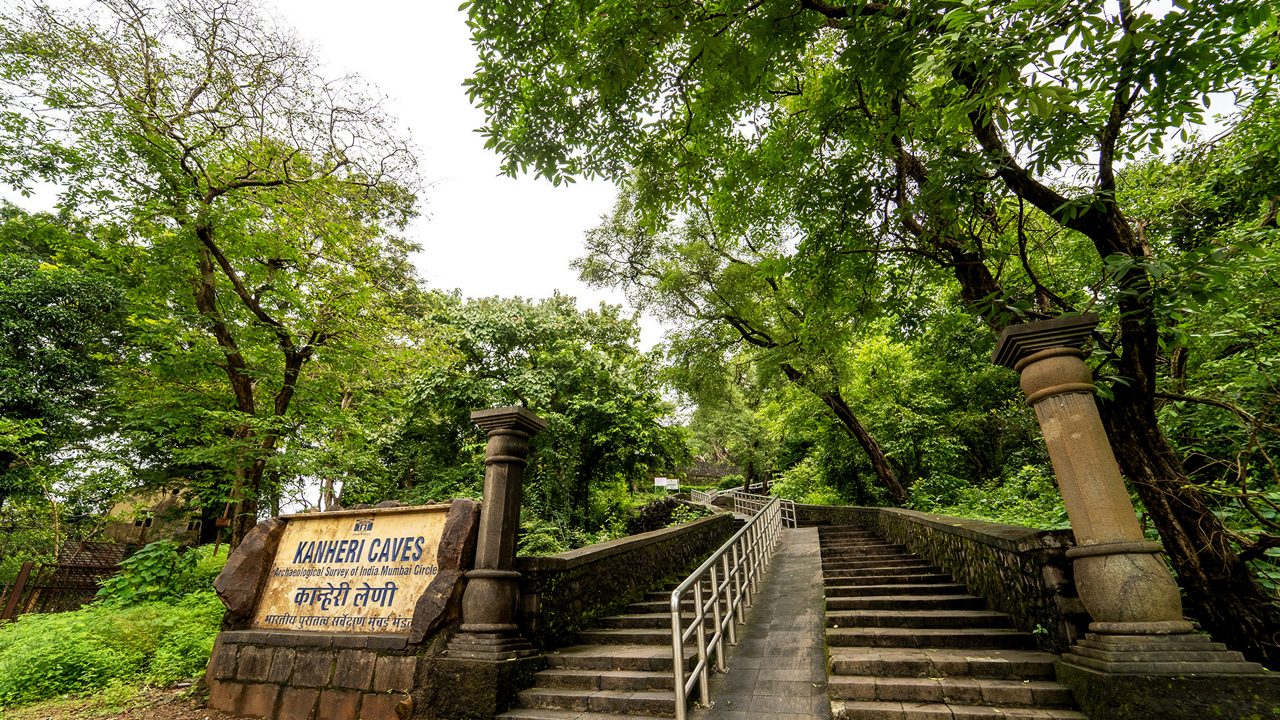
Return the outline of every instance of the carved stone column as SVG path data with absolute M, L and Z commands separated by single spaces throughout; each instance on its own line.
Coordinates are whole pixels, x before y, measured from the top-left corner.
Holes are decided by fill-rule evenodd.
M 1262 667 L 1212 641 L 1183 618 L 1180 592 L 1160 555 L 1161 545 L 1145 540 L 1097 409 L 1091 372 L 1080 349 L 1099 320 L 1095 314 L 1008 326 L 993 353 L 993 362 L 1019 371 L 1021 386 L 1037 416 L 1078 546 L 1069 550 L 1079 596 L 1092 617 L 1089 633 L 1057 664 L 1058 679 L 1072 687 L 1083 711 L 1096 720 L 1138 720 L 1157 716 L 1166 720 L 1202 718 L 1213 708 L 1227 708 L 1242 715 L 1280 702 L 1280 682 L 1262 673 Z
M 1190 632 L 1194 627 L 1183 619 L 1179 589 L 1159 556 L 1161 545 L 1145 540 L 1097 409 L 1091 373 L 1079 349 L 1097 323 L 1097 316 L 1082 316 L 1009 326 L 1001 337 L 993 359 L 998 364 L 1012 367 L 1021 374 L 1021 385 L 1039 422 L 1078 546 L 1069 551 L 1080 597 L 1093 619 L 1090 629 L 1095 632 L 1125 634 L 1161 634 Z
M 524 474 L 531 437 L 546 427 L 545 421 L 526 409 L 519 407 L 503 407 L 472 412 L 472 420 L 487 433 L 484 491 L 474 569 L 466 573 L 467 583 L 462 600 L 462 625 L 448 647 L 450 657 L 484 660 L 503 660 L 533 654 L 533 648 L 518 632 L 515 616 L 519 592 L 519 574 L 514 568 L 516 537 L 519 526 Z

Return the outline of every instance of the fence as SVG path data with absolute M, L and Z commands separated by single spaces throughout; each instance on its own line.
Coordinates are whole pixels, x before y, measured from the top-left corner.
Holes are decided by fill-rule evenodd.
M 24 562 L 14 582 L 0 589 L 0 621 L 11 620 L 24 613 L 39 612 L 59 612 L 73 610 L 93 600 L 99 588 L 99 582 L 117 571 L 129 547 L 112 543 L 76 542 L 63 547 L 58 562 L 42 565 L 31 562 Z
M 759 512 L 773 497 L 738 491 L 733 491 L 734 513 L 741 515 L 753 515 Z M 781 514 L 784 527 L 793 528 L 797 527 L 796 518 L 796 510 L 794 502 L 790 500 L 780 500 Z
M 776 548 L 783 523 L 781 510 L 782 502 L 779 498 L 766 498 L 748 522 L 671 593 L 671 618 L 676 720 L 686 720 L 688 699 L 697 685 L 701 704 L 708 705 L 710 701 L 708 674 L 713 657 L 718 670 L 725 671 L 724 645 L 726 637 L 731 645 L 736 644 L 737 625 L 745 622 L 745 608 L 750 606 L 752 596 L 758 591 L 761 578 Z M 686 679 L 684 657 L 686 644 L 696 640 L 697 661 Z M 686 627 L 683 615 L 686 595 L 692 592 L 692 620 Z M 707 618 L 712 620 L 712 634 L 707 636 Z

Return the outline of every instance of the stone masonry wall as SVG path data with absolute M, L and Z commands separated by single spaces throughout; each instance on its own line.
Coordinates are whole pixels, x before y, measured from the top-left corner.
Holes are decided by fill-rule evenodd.
M 1042 649 L 1063 653 L 1086 630 L 1089 619 L 1076 593 L 1070 562 L 1064 553 L 1073 543 L 1071 531 L 1051 531 L 950 517 L 894 508 L 796 506 L 799 525 L 856 525 L 876 532 L 892 542 L 898 543 L 947 571 L 976 594 L 986 597 L 992 608 L 1010 614 L 1017 628 L 1032 632 Z
M 618 611 L 664 580 L 680 578 L 727 540 L 736 529 L 731 514 L 722 513 L 677 526 L 591 546 L 551 556 L 517 558 L 517 568 L 522 574 L 519 622 L 523 633 L 538 647 L 549 649 L 571 643 L 575 632 L 589 625 L 596 618 Z
M 398 720 L 413 711 L 410 696 L 419 672 L 419 648 L 408 646 L 403 637 L 314 633 L 285 633 L 251 630 L 220 633 L 206 675 L 210 690 L 210 705 L 239 715 L 286 720 Z

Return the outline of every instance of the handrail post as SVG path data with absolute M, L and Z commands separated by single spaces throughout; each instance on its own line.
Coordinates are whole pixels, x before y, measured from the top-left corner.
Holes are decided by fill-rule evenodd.
M 716 657 L 718 670 L 723 672 L 727 669 L 724 654 L 724 634 L 721 622 L 719 577 L 716 564 L 712 564 L 710 571 L 712 594 L 713 619 L 715 631 L 713 635 L 716 644 L 714 650 Z
M 683 631 L 681 620 L 681 596 L 679 590 L 672 593 L 671 607 L 672 627 L 673 667 L 675 691 L 675 712 L 676 720 L 685 720 L 687 699 L 685 693 Z
M 704 707 L 710 704 L 707 647 L 705 628 L 705 608 L 702 591 L 701 581 L 697 580 L 694 585 L 696 635 L 698 650 L 698 656 L 700 668 L 698 681 L 701 703 Z
M 731 646 L 737 646 L 737 640 L 736 633 L 737 619 L 733 604 L 733 587 L 731 577 L 729 554 L 727 553 L 721 556 L 724 585 L 725 605 L 726 615 L 730 616 L 729 620 L 727 624 L 729 642 Z

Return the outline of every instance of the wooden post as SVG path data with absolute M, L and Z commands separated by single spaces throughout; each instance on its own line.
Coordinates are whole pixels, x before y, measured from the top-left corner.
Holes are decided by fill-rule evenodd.
M 13 619 L 19 599 L 25 587 L 34 564 L 33 562 L 27 561 L 22 564 L 18 575 L 13 585 L 4 608 L 0 615 L 0 621 Z

